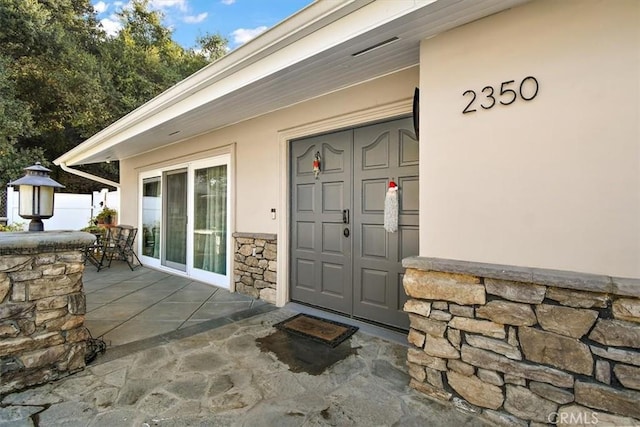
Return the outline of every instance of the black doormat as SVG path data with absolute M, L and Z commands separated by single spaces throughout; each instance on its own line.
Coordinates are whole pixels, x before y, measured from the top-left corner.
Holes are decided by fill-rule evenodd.
M 356 332 L 360 328 L 349 325 L 301 313 L 274 325 L 277 328 L 293 335 L 310 339 L 327 345 L 333 347 L 337 346 Z
M 285 332 L 284 330 L 276 329 L 274 332 L 267 336 L 256 339 L 256 343 L 262 352 L 269 352 L 275 354 L 279 361 L 287 365 L 292 373 L 299 373 L 303 372 L 314 376 L 323 374 L 328 368 L 341 361 L 346 359 L 352 355 L 357 355 L 359 347 L 353 348 L 348 340 L 343 341 L 340 345 L 332 347 L 320 342 Z

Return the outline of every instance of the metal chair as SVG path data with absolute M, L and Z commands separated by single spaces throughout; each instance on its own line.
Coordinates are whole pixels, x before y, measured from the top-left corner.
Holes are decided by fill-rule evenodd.
M 97 267 L 97 271 L 111 266 L 113 259 L 126 261 L 132 272 L 136 267 L 143 266 L 134 251 L 133 246 L 137 233 L 137 228 L 126 225 L 120 225 L 107 228 L 104 238 L 96 240 L 95 245 L 88 246 L 85 251 L 85 262 L 88 261 L 92 264 Z
M 117 233 L 113 237 L 113 243 L 109 248 L 110 253 L 109 258 L 109 268 L 114 257 L 114 256 L 126 262 L 132 271 L 136 268 L 143 265 L 137 256 L 133 248 L 134 242 L 137 235 L 138 229 L 127 225 L 121 225 L 113 228 L 119 229 Z
M 103 236 L 96 233 L 96 240 L 93 245 L 90 245 L 85 248 L 85 264 L 88 261 L 96 267 L 98 272 L 99 271 L 107 266 L 106 262 L 112 250 L 114 239 L 114 235 L 120 232 L 116 227 L 107 227 Z

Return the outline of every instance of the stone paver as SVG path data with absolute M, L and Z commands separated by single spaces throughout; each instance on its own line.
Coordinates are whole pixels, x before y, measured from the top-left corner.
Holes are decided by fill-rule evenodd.
M 407 348 L 361 332 L 351 337 L 351 345 L 357 352 L 315 376 L 304 373 L 294 373 L 271 352 L 261 352 L 254 339 L 274 333 L 272 325 L 296 313 L 286 309 L 279 309 L 178 339 L 159 341 L 159 345 L 116 358 L 108 357 L 109 350 L 83 371 L 67 378 L 39 387 L 5 396 L 0 403 L 0 426 L 222 426 L 306 426 L 327 425 L 350 426 L 483 426 L 488 424 L 473 415 L 448 405 L 426 399 L 408 387 L 409 379 L 405 365 Z

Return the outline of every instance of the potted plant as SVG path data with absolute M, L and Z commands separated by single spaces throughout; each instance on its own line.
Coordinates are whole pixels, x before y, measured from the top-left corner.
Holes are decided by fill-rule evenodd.
M 109 208 L 105 206 L 96 216 L 96 221 L 97 219 L 98 223 L 111 224 L 115 219 L 117 212 L 115 209 Z

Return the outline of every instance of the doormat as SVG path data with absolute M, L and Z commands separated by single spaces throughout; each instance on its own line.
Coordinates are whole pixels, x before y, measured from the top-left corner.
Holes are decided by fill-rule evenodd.
M 358 354 L 359 347 L 352 348 L 349 340 L 345 340 L 334 348 L 323 343 L 286 332 L 277 328 L 274 332 L 267 336 L 256 339 L 256 343 L 262 352 L 273 353 L 281 363 L 288 365 L 290 371 L 294 373 L 305 373 L 316 376 L 321 375 L 329 368 L 335 364 L 350 357 Z
M 349 325 L 301 313 L 274 325 L 278 329 L 285 331 L 293 335 L 310 339 L 333 347 L 337 346 L 356 332 L 360 328 Z

